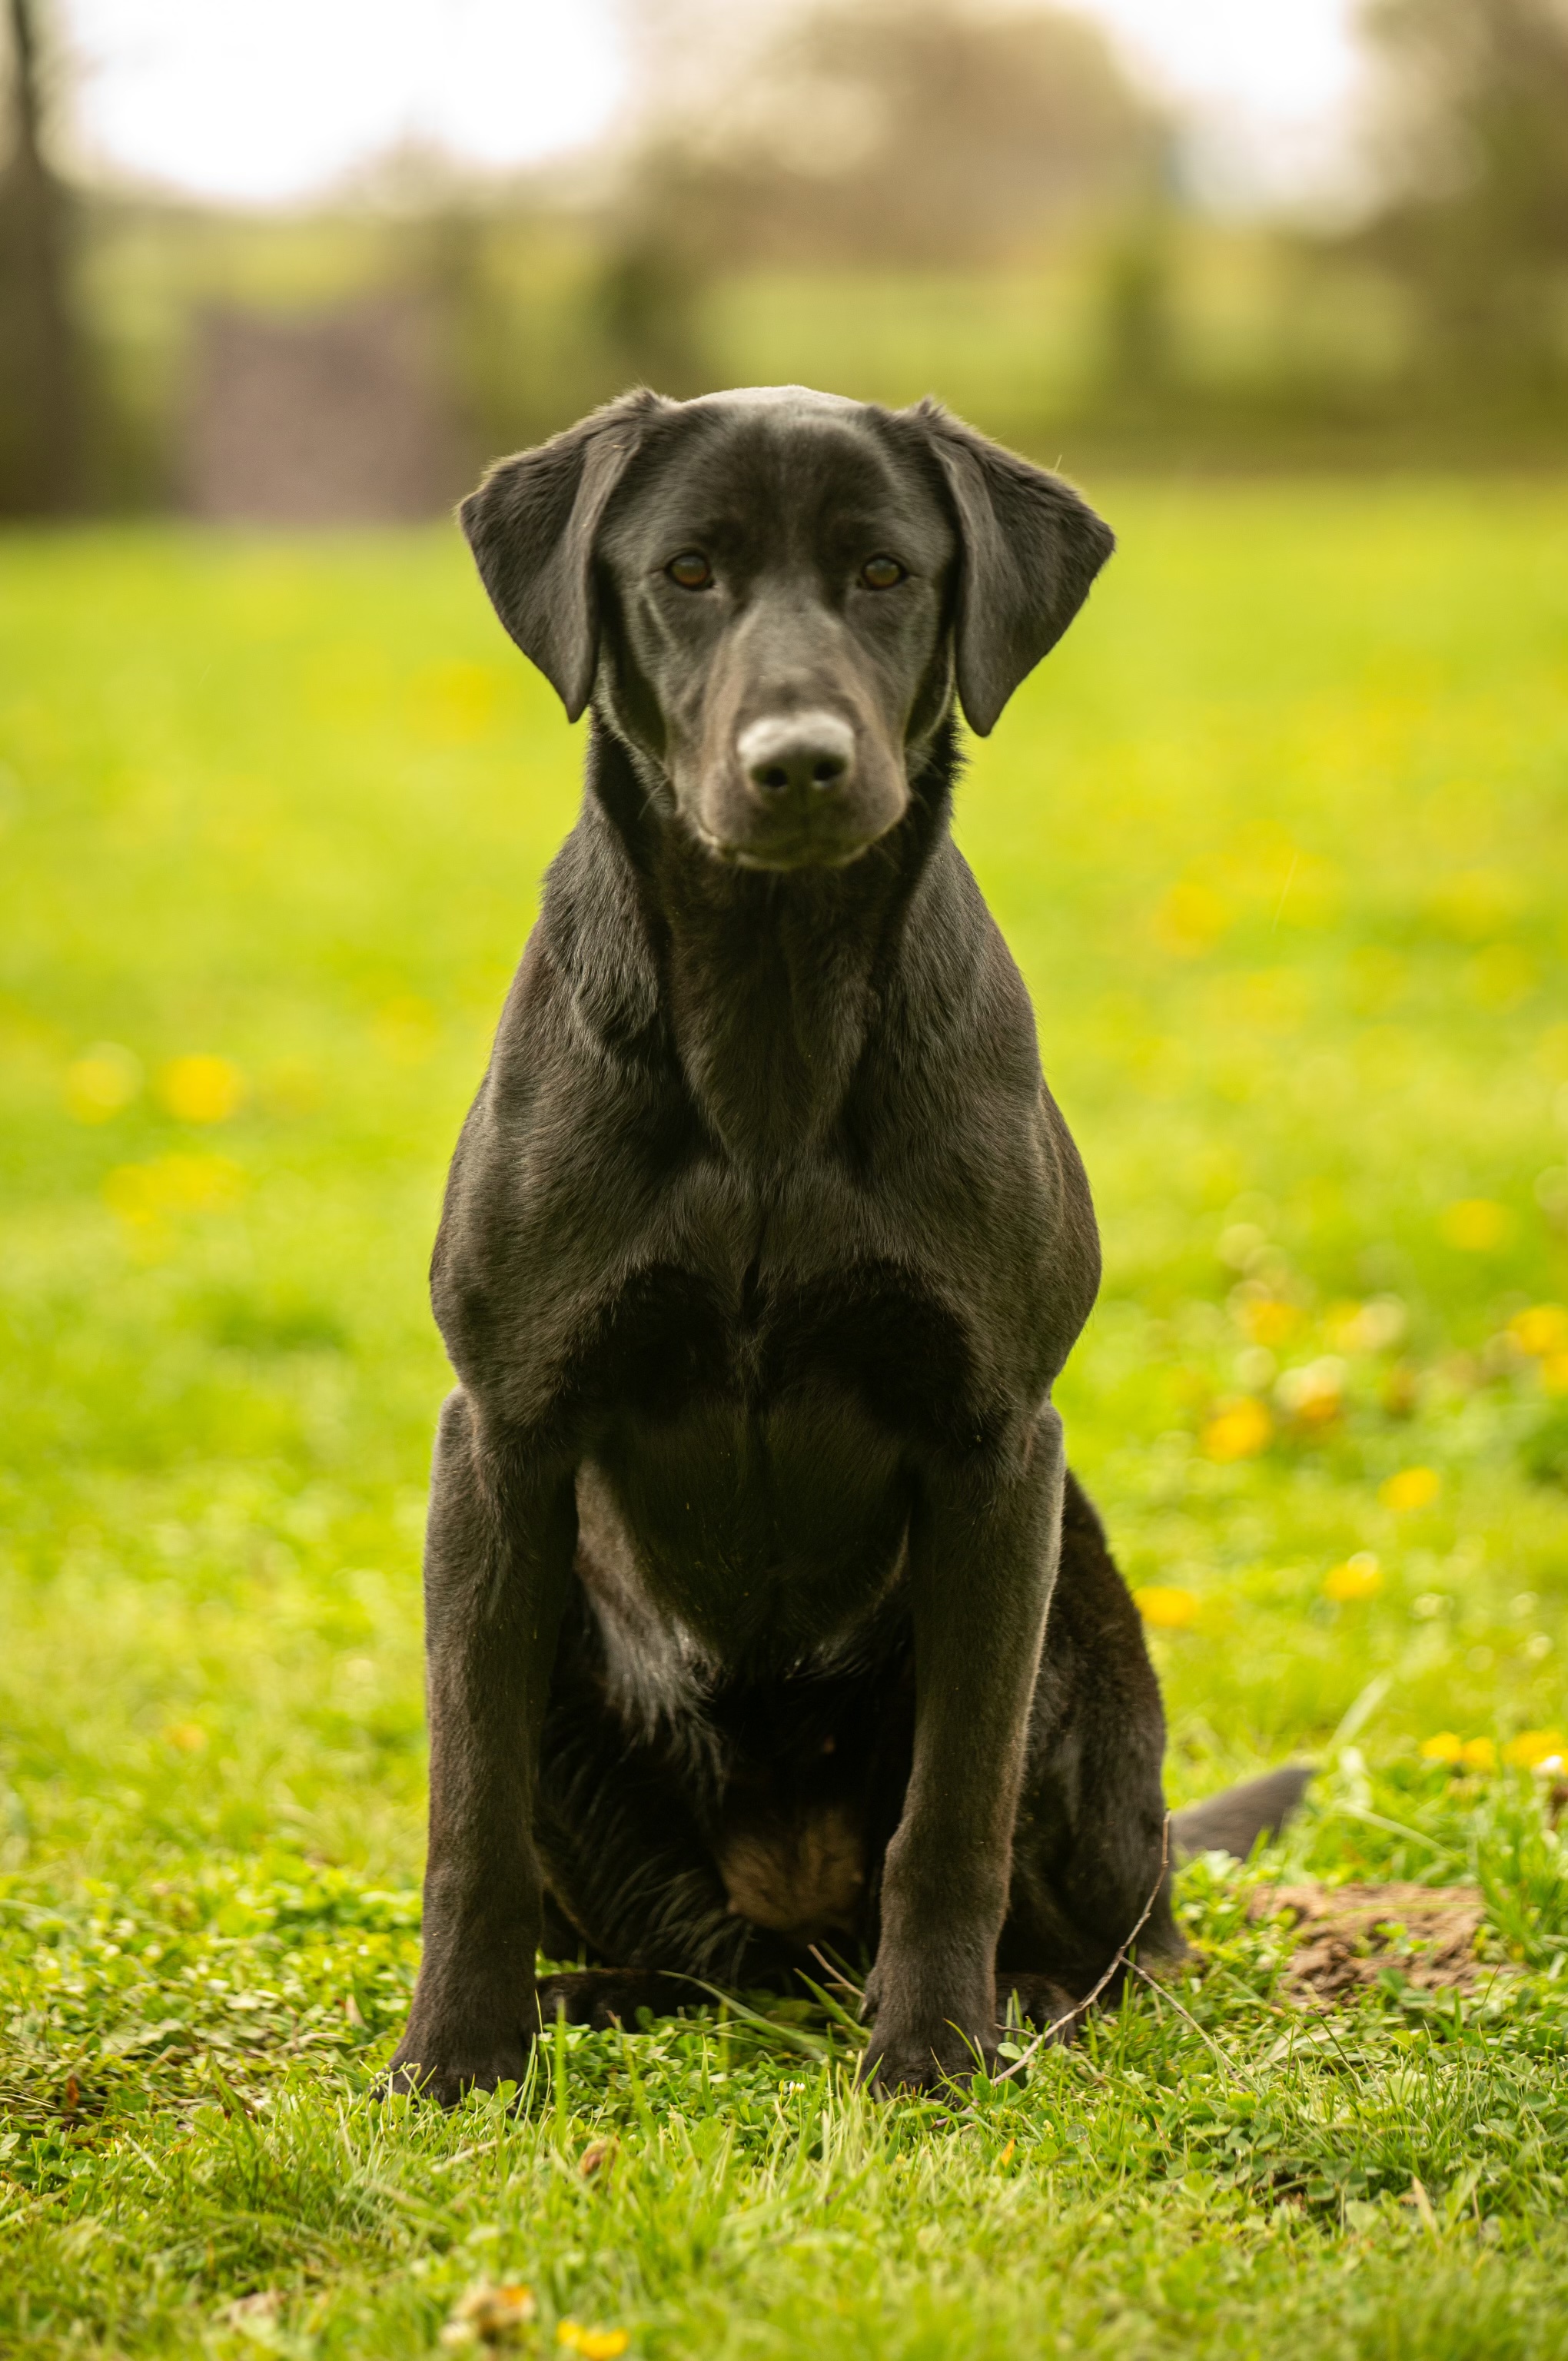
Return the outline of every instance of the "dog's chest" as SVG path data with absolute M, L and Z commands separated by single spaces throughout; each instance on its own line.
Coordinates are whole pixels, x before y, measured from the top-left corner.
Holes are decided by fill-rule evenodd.
M 910 1509 L 910 1466 L 936 1443 L 963 1447 L 979 1439 L 969 1345 L 960 1321 L 911 1272 L 873 1261 L 808 1270 L 769 1268 L 761 1257 L 735 1289 L 716 1273 L 666 1265 L 642 1268 L 621 1290 L 582 1378 L 591 1407 L 579 1503 L 594 1529 L 588 1550 L 695 1635 L 718 1658 L 809 1646 L 861 1620 L 896 1575 Z
M 634 1425 L 663 1431 L 667 1441 L 683 1426 L 744 1425 L 778 1433 L 816 1423 L 827 1405 L 853 1412 L 901 1444 L 979 1442 L 972 1347 L 962 1313 L 915 1268 L 873 1256 L 846 1263 L 773 1263 L 760 1254 L 738 1278 L 719 1268 L 650 1259 L 632 1269 L 601 1310 L 574 1355 L 576 1386 L 600 1432 Z

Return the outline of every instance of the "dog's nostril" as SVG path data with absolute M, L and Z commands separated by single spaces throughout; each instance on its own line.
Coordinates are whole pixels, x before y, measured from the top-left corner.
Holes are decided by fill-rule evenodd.
M 771 790 L 779 791 L 787 788 L 790 783 L 789 771 L 782 764 L 774 763 L 763 766 L 754 774 L 758 784 Z
M 813 764 L 811 774 L 813 785 L 819 788 L 827 788 L 836 785 L 843 777 L 847 765 L 842 759 L 835 755 L 822 756 Z

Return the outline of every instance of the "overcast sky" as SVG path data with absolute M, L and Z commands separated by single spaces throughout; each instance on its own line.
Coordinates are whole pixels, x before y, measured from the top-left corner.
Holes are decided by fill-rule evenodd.
M 85 160 L 216 198 L 265 203 L 302 197 L 402 140 L 432 141 L 482 167 L 506 169 L 586 146 L 631 106 L 634 86 L 636 0 L 60 0 L 81 72 L 75 129 Z M 1212 184 L 1220 193 L 1292 196 L 1332 182 L 1342 158 L 1356 61 L 1348 27 L 1355 0 L 1077 0 L 1081 11 L 1105 22 L 1141 74 L 1197 110 Z M 641 13 L 691 29 L 787 0 L 660 0 Z

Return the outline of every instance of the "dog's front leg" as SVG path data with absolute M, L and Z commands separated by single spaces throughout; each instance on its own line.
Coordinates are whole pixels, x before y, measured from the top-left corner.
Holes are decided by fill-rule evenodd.
M 916 1644 L 916 1714 L 913 1765 L 900 1825 L 888 1848 L 883 1876 L 881 1938 L 867 1998 L 872 2022 L 863 2072 L 879 2090 L 930 2086 L 946 2075 L 965 2076 L 995 2050 L 994 1955 L 1008 1898 L 1013 1836 L 1039 1653 L 1058 1554 L 1065 1462 L 1059 1417 L 1048 1407 L 1002 1465 L 996 1459 L 928 1478 L 911 1527 L 910 1567 Z
M 409 2025 L 392 2063 L 392 2087 L 422 2090 L 450 2106 L 468 2089 L 522 2078 L 538 2023 L 534 1971 L 542 1918 L 541 1880 L 532 1835 L 539 1746 L 556 1641 L 576 1543 L 576 1505 L 570 1471 L 544 1466 L 514 1436 L 489 1433 L 466 1395 L 457 1390 L 444 1403 L 437 1440 L 425 1553 L 426 1658 L 431 1752 L 429 1828 L 422 1964 Z

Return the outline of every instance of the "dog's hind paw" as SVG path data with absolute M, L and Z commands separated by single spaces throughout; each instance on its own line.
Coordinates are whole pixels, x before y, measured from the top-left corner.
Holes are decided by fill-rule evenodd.
M 1033 1971 L 998 1973 L 996 1979 L 996 2014 L 999 2030 L 1006 2030 L 1012 2015 L 1031 2037 L 1043 2033 L 1048 2035 L 1052 2046 L 1069 2046 L 1075 2040 L 1082 2014 L 1072 1994 L 1047 1975 Z M 1010 2004 L 1015 2004 L 1015 2011 L 1010 2012 Z
M 640 2009 L 652 2015 L 671 2015 L 708 1997 L 700 1987 L 685 1978 L 655 1971 L 613 1968 L 570 1971 L 541 1977 L 537 1988 L 540 2018 L 546 2033 L 559 2016 L 570 2024 L 603 2030 L 618 2024 L 635 2028 Z

